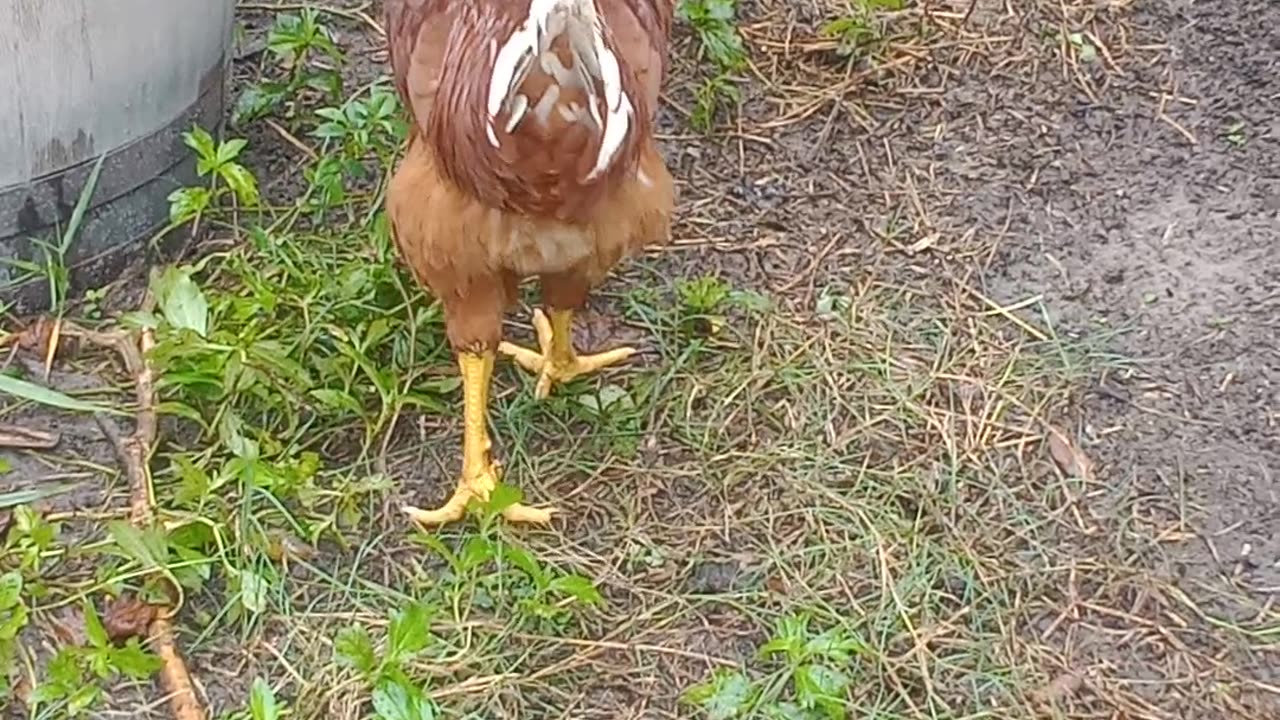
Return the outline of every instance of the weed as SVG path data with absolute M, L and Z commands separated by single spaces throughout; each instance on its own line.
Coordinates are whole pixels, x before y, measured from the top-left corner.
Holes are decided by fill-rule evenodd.
M 82 605 L 86 645 L 80 646 L 63 646 L 47 663 L 44 677 L 40 678 L 32 691 L 28 702 L 32 718 L 77 717 L 90 711 L 103 698 L 103 684 L 112 682 L 118 675 L 140 681 L 148 679 L 160 669 L 161 663 L 159 658 L 143 649 L 138 638 L 130 638 L 119 647 L 110 638 L 93 605 L 86 600 Z
M 237 137 L 219 143 L 203 128 L 196 127 L 183 134 L 184 143 L 195 152 L 199 176 L 208 178 L 208 186 L 179 188 L 168 196 L 170 207 L 170 226 L 158 235 L 188 223 L 198 223 L 207 212 L 229 196 L 237 200 L 241 206 L 251 208 L 258 204 L 259 194 L 256 178 L 237 160 L 248 142 Z
M 1238 121 L 1229 124 L 1223 131 L 1222 136 L 1233 148 L 1243 148 L 1248 142 L 1248 137 L 1245 123 Z
M 758 650 L 763 661 L 773 661 L 770 673 L 750 673 L 742 671 L 719 671 L 706 681 L 689 689 L 684 696 L 685 702 L 701 709 L 709 720 L 732 720 L 736 718 L 759 717 L 793 720 L 842 720 L 848 717 L 846 695 L 853 678 L 849 674 L 858 656 L 869 652 L 867 645 L 849 634 L 845 628 L 838 626 L 817 632 L 811 629 L 811 619 L 803 615 L 793 615 L 781 618 L 772 638 Z
M 1078 32 L 1067 33 L 1067 40 L 1074 49 L 1080 62 L 1087 63 L 1095 62 L 1098 58 L 1098 52 L 1097 48 L 1089 38 L 1084 33 Z
M 40 262 L 19 259 L 5 258 L 0 261 L 26 272 L 29 278 L 43 277 L 48 288 L 50 311 L 59 317 L 65 312 L 70 289 L 70 274 L 67 262 L 67 257 L 78 234 L 98 184 L 103 164 L 106 158 L 104 153 L 94 164 L 69 218 L 66 227 L 62 229 L 57 243 L 53 244 L 41 238 L 31 238 L 30 243 L 40 250 L 42 258 Z
M 81 311 L 85 317 L 95 320 L 101 320 L 103 316 L 103 311 L 102 304 L 106 296 L 106 290 L 99 288 L 90 288 L 83 293 L 81 307 Z
M 737 85 L 725 74 L 717 74 L 704 80 L 696 90 L 694 107 L 691 117 L 691 122 L 695 128 L 707 132 L 711 130 L 720 111 L 726 107 L 736 107 L 741 100 L 741 92 Z
M 714 66 L 723 71 L 738 71 L 746 67 L 747 57 L 741 37 L 736 29 L 737 0 L 682 0 L 677 7 L 679 17 L 688 22 L 694 30 L 699 40 L 703 58 L 711 61 Z
M 279 720 L 289 713 L 288 705 L 278 700 L 272 687 L 264 678 L 259 677 L 254 680 L 250 690 L 249 706 L 248 710 L 231 714 L 227 720 Z
M 736 288 L 730 283 L 715 275 L 705 275 L 691 279 L 679 280 L 675 283 L 676 307 L 678 318 L 675 323 L 678 338 L 683 342 L 718 334 L 731 316 L 736 314 L 742 317 L 758 317 L 769 310 L 771 306 L 769 299 L 751 290 Z
M 38 580 L 46 571 L 46 559 L 58 544 L 60 533 L 60 525 L 46 520 L 41 514 L 28 505 L 18 505 L 12 512 L 12 524 L 4 541 L 5 556 L 16 556 L 18 570 L 27 578 L 32 579 L 35 583 L 27 585 L 27 592 L 38 597 L 44 594 Z
M 320 13 L 316 8 L 306 7 L 298 14 L 279 14 L 267 39 L 267 49 L 284 71 L 284 78 L 264 81 L 249 86 L 238 96 L 232 117 L 233 123 L 239 126 L 276 112 L 306 89 L 328 99 L 340 97 L 342 93 L 342 77 L 333 66 L 340 65 L 344 59 L 329 30 L 320 20 Z
M 681 0 L 677 7 L 678 16 L 692 27 L 699 41 L 701 59 L 711 63 L 712 74 L 703 81 L 696 94 L 695 107 L 691 121 L 697 129 L 710 131 L 721 108 L 725 105 L 736 105 L 740 100 L 740 91 L 730 76 L 747 68 L 748 59 L 745 47 L 736 25 L 737 0 Z
M 0 574 L 0 697 L 10 697 L 12 690 L 10 679 L 16 670 L 17 640 L 19 634 L 28 623 L 29 611 L 22 597 L 24 584 L 24 579 L 21 573 L 15 570 Z
M 423 690 L 422 685 L 410 679 L 406 671 L 407 663 L 425 651 L 433 640 L 430 632 L 431 608 L 421 603 L 414 603 L 392 615 L 381 651 L 376 647 L 367 630 L 358 626 L 348 628 L 338 634 L 334 641 L 334 655 L 338 662 L 358 672 L 371 689 L 371 703 L 379 720 L 430 720 L 439 711 Z
M 366 181 L 391 164 L 401 141 L 407 133 L 407 125 L 403 119 L 398 96 L 388 88 L 376 85 L 368 89 L 366 97 L 352 96 L 341 107 L 327 107 L 317 110 L 316 115 L 322 120 L 310 134 L 324 142 L 324 154 L 308 172 L 307 177 L 316 187 L 310 199 L 310 208 L 320 216 L 329 208 L 346 205 L 350 182 Z
M 518 610 L 517 617 L 525 618 L 530 630 L 549 631 L 561 630 L 571 617 L 571 613 L 564 603 L 568 600 L 587 606 L 600 605 L 602 598 L 589 579 L 575 573 L 564 574 L 548 570 L 527 551 L 512 543 L 495 540 L 491 533 L 482 533 L 467 540 L 457 553 L 428 538 L 425 542 L 447 561 L 456 581 L 455 590 L 474 593 L 472 599 L 479 608 L 492 610 L 502 606 L 513 606 Z M 496 493 L 488 509 L 489 525 L 502 509 L 521 500 L 520 493 L 506 487 L 506 494 Z
M 847 14 L 830 21 L 822 27 L 822 33 L 837 40 L 837 52 L 841 57 L 852 58 L 861 56 L 880 42 L 884 35 L 883 21 L 879 18 L 878 12 L 903 10 L 906 0 L 849 0 L 849 10 Z
M 353 96 L 340 107 L 320 108 L 315 114 L 325 120 L 311 132 L 315 137 L 328 141 L 337 141 L 340 155 L 349 162 L 358 162 L 368 157 L 371 152 L 384 163 L 391 159 L 397 149 L 400 140 L 407 133 L 407 127 L 402 115 L 398 97 L 394 91 L 379 85 L 369 88 L 367 97 Z

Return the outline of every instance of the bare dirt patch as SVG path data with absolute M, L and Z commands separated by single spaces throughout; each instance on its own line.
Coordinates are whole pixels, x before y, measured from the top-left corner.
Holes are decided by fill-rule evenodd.
M 1088 406 L 1097 427 L 1122 426 L 1104 440 L 1122 482 L 1162 496 L 1177 488 L 1200 537 L 1173 550 L 1197 580 L 1229 578 L 1255 590 L 1280 586 L 1280 510 L 1274 473 L 1280 461 L 1275 408 L 1280 357 L 1275 339 L 1280 287 L 1280 199 L 1280 132 L 1273 106 L 1280 94 L 1275 53 L 1278 10 L 1268 3 L 1238 2 L 1208 8 L 1191 3 L 1151 3 L 1134 18 L 1137 30 L 1150 38 L 1167 37 L 1169 63 L 1132 69 L 1133 76 L 1110 105 L 1090 110 L 1088 127 L 1066 127 L 1058 133 L 1064 173 L 1019 196 L 1028 225 L 1017 242 L 1006 243 L 997 281 L 1007 288 L 1036 288 L 1044 291 L 1056 322 L 1080 332 L 1103 326 L 1118 330 L 1110 346 L 1137 361 L 1138 373 L 1106 382 Z M 1141 103 L 1142 94 L 1163 93 L 1164 99 Z M 1110 136 L 1117 127 L 1133 140 Z
M 1059 642 L 1079 643 L 1075 661 L 1115 666 L 1135 693 L 1180 718 L 1196 714 L 1171 698 L 1210 705 L 1213 684 L 1172 682 L 1171 655 L 1215 679 L 1233 675 L 1247 680 L 1227 716 L 1267 717 L 1277 711 L 1274 619 L 1265 619 L 1280 587 L 1280 444 L 1276 410 L 1280 357 L 1275 340 L 1280 293 L 1280 203 L 1280 131 L 1274 110 L 1280 94 L 1276 55 L 1280 9 L 1266 2 L 1193 3 L 1151 2 L 1135 6 L 1126 36 L 1108 35 L 1135 46 L 1123 76 L 1110 74 L 1097 102 L 1082 103 L 1078 93 L 1024 108 L 1039 118 L 1034 150 L 987 159 L 987 178 L 1003 187 L 1011 212 L 1010 232 L 985 279 L 995 294 L 1008 298 L 1040 294 L 1045 318 L 1066 333 L 1109 333 L 1107 348 L 1134 361 L 1130 369 L 1101 376 L 1083 397 L 1077 413 L 1107 486 L 1091 504 L 1095 513 L 1113 519 L 1122 537 L 1143 526 L 1152 534 L 1130 549 L 1130 563 L 1152 583 L 1133 596 L 1134 607 L 1166 606 L 1175 624 L 1138 612 L 1144 619 L 1095 616 L 1075 633 L 1067 626 Z M 1114 642 L 1145 626 L 1168 634 L 1143 652 Z

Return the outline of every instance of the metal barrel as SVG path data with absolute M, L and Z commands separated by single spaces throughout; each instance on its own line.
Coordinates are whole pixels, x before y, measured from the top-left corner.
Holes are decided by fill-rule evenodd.
M 220 126 L 226 101 L 226 78 L 236 0 L 0 0 L 0 297 L 27 312 L 48 304 L 44 277 L 20 267 L 22 261 L 45 262 L 38 239 L 57 245 L 96 161 L 105 154 L 98 181 L 77 236 L 57 262 L 70 271 L 76 288 L 97 287 L 115 278 L 129 264 L 145 256 L 145 242 L 167 223 L 170 192 L 197 181 L 194 159 L 180 136 L 195 124 L 212 130 Z

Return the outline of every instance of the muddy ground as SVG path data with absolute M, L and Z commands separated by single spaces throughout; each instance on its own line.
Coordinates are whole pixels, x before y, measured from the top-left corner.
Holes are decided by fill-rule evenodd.
M 1275 660 L 1275 627 L 1251 650 L 1209 636 L 1205 617 L 1245 624 L 1275 602 L 1280 588 L 1280 153 L 1280 7 L 1266 0 L 1096 2 L 1054 12 L 985 0 L 941 5 L 967 15 L 971 32 L 991 39 L 984 60 L 969 66 L 945 52 L 911 74 L 915 92 L 899 113 L 880 111 L 871 127 L 836 129 L 821 122 L 774 140 L 795 149 L 782 157 L 805 158 L 806 139 L 821 131 L 829 173 L 857 185 L 868 167 L 867 189 L 919 196 L 888 206 L 915 219 L 913 241 L 929 231 L 994 239 L 992 254 L 978 261 L 977 284 L 1003 304 L 1039 298 L 1022 316 L 1073 338 L 1091 337 L 1126 363 L 1090 382 L 1073 412 L 1102 482 L 1084 503 L 1104 540 L 1135 573 L 1128 588 L 1110 588 L 1100 578 L 1063 592 L 1063 605 L 1118 591 L 1133 615 L 1100 615 L 1071 606 L 1067 623 L 1043 628 L 1083 672 L 1106 672 L 1154 703 L 1153 716 L 1193 717 L 1205 712 L 1178 705 L 1187 679 L 1175 675 L 1198 671 L 1168 661 L 1188 646 L 1202 658 L 1228 659 L 1257 693 L 1213 713 L 1261 718 L 1280 712 L 1280 675 Z M 1183 628 L 1160 642 L 1131 644 L 1151 613 L 1169 612 Z M 1086 31 L 1083 43 L 1051 37 L 1053 19 Z M 1157 600 L 1140 578 L 1173 586 L 1184 598 Z M 1056 63 L 1036 43 L 1061 44 L 1068 61 Z M 811 187 L 847 193 L 847 184 L 817 181 Z M 883 218 L 864 214 L 864 228 L 883 228 Z M 865 235 L 850 243 L 869 256 Z
M 1280 711 L 1280 682 L 1273 627 L 1261 642 L 1241 643 L 1212 627 L 1224 621 L 1247 625 L 1280 594 L 1280 244 L 1280 7 L 1266 0 L 1095 2 L 1063 5 L 983 1 L 926 4 L 947 42 L 912 41 L 931 21 L 914 12 L 888 26 L 902 44 L 885 68 L 843 67 L 826 46 L 788 48 L 788 28 L 817 26 L 831 11 L 819 3 L 744 3 L 744 33 L 757 54 L 741 117 L 707 140 L 688 130 L 689 78 L 700 75 L 687 33 L 678 36 L 676 67 L 664 120 L 667 153 L 681 183 L 684 218 L 677 230 L 678 249 L 656 262 L 682 277 L 710 271 L 799 307 L 813 304 L 816 288 L 855 284 L 868 275 L 915 284 L 932 274 L 965 278 L 1000 305 L 1023 304 L 1022 318 L 1067 337 L 1087 339 L 1118 364 L 1088 381 L 1070 416 L 1096 467 L 1097 483 L 1079 501 L 1090 532 L 1062 542 L 1078 542 L 1081 566 L 1100 556 L 1127 568 L 1115 585 L 1101 572 L 1062 592 L 1063 617 L 1035 628 L 1072 666 L 1062 678 L 1085 685 L 1079 717 L 1271 717 Z M 1245 693 L 1234 702 L 1211 701 L 1214 677 Z
M 1063 421 L 1093 464 L 1092 478 L 1061 512 L 1071 529 L 1049 531 L 1065 564 L 1043 569 L 1055 581 L 1030 615 L 1012 620 L 1010 633 L 1045 647 L 1044 678 L 1059 707 L 1044 718 L 1270 718 L 1280 716 L 1280 639 L 1270 613 L 1280 593 L 1280 49 L 1280 6 L 1268 0 L 1104 0 L 1076 3 L 983 0 L 926 3 L 893 17 L 878 69 L 860 61 L 848 66 L 811 31 L 833 12 L 828 2 L 743 2 L 743 32 L 754 56 L 741 115 L 705 138 L 687 127 L 694 79 L 702 75 L 688 31 L 678 32 L 675 69 L 663 122 L 664 148 L 683 192 L 675 248 L 645 261 L 647 270 L 671 277 L 715 274 L 774 298 L 790 310 L 813 308 L 824 288 L 852 288 L 868 282 L 924 288 L 952 282 L 985 299 L 987 315 L 1007 314 L 1036 333 L 1082 342 L 1110 360 L 1081 380 Z M 645 708 L 637 717 L 687 717 L 675 696 L 707 668 L 667 659 L 644 667 L 645 684 L 588 675 L 581 690 L 582 717 L 610 717 L 610 702 Z M 726 592 L 736 583 L 738 547 L 714 541 L 714 525 L 686 520 L 720 554 L 672 581 L 680 598 Z M 268 197 L 288 198 L 305 157 L 258 124 L 248 132 Z M 382 71 L 382 58 L 364 23 L 339 23 L 354 63 L 345 73 L 366 83 Z M 736 659 L 751 656 L 752 630 L 726 624 L 731 640 L 690 633 L 670 642 Z M 605 523 L 582 521 L 568 535 L 605 556 Z M 251 73 L 254 35 L 270 22 L 256 10 L 246 14 L 248 50 L 238 62 L 242 78 Z M 235 678 L 212 677 L 209 694 L 225 708 L 244 691 Z M 437 491 L 450 481 L 440 473 L 404 478 L 410 491 Z M 660 513 L 646 525 L 654 535 L 692 533 Z M 534 717 L 561 717 L 544 705 L 518 705 Z M 617 581 L 629 590 L 648 581 L 641 575 Z M 1000 557 L 995 564 L 1013 574 L 1019 560 Z
M 1133 64 L 1102 105 L 1039 107 L 1046 121 L 1035 137 L 1039 152 L 1013 152 L 983 169 L 1012 203 L 1015 229 L 985 277 L 988 287 L 1007 297 L 1041 292 L 1053 322 L 1074 332 L 1116 331 L 1108 346 L 1136 362 L 1134 372 L 1102 378 L 1083 401 L 1081 411 L 1109 480 L 1111 499 L 1143 500 L 1149 513 L 1164 514 L 1185 506 L 1186 531 L 1196 537 L 1169 542 L 1162 557 L 1152 557 L 1153 571 L 1175 577 L 1189 593 L 1202 585 L 1236 587 L 1264 603 L 1280 588 L 1280 267 L 1280 55 L 1280 9 L 1271 2 L 1154 2 L 1137 5 L 1133 25 L 1138 38 L 1167 39 L 1166 62 Z M 974 198 L 980 204 L 997 202 L 992 188 Z
M 983 280 L 990 292 L 1008 299 L 1042 294 L 1047 320 L 1072 334 L 1109 333 L 1108 349 L 1133 361 L 1133 369 L 1099 378 L 1081 400 L 1077 413 L 1105 481 L 1105 491 L 1092 501 L 1093 511 L 1161 529 L 1157 541 L 1129 557 L 1153 576 L 1170 581 L 1211 615 L 1243 621 L 1275 601 L 1280 582 L 1280 191 L 1280 7 L 1264 0 L 1200 3 L 1169 0 L 1133 4 L 1130 42 L 1136 46 L 1123 77 L 1111 76 L 1097 103 L 1072 94 L 1051 99 L 1037 93 L 1019 117 L 1010 106 L 987 121 L 988 131 L 1013 137 L 1007 148 L 974 163 L 982 178 L 965 203 L 975 208 L 1008 208 L 1008 232 Z M 1107 660 L 1152 683 L 1146 692 L 1160 696 L 1159 655 L 1111 645 L 1097 632 L 1081 633 L 1081 661 Z M 1237 660 L 1270 689 L 1252 717 L 1266 717 L 1277 711 L 1275 658 L 1247 653 Z

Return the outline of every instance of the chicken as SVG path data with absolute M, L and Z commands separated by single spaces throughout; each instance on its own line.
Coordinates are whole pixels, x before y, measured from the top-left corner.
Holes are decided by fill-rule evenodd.
M 496 354 L 504 354 L 537 376 L 536 395 L 545 399 L 555 384 L 623 362 L 635 352 L 626 347 L 595 355 L 578 355 L 571 341 L 573 316 L 614 265 L 645 246 L 669 240 L 674 184 L 653 139 L 654 116 L 664 75 L 673 10 L 673 0 L 386 0 L 384 8 L 394 82 L 412 120 L 407 150 L 387 190 L 386 207 L 398 253 L 419 280 L 442 302 L 448 339 L 456 355 L 463 384 L 462 474 L 451 498 L 439 509 L 404 508 L 413 520 L 428 527 L 461 519 L 471 500 L 486 501 L 500 478 L 491 454 L 487 409 Z M 543 307 L 532 316 L 539 346 L 533 350 L 502 341 L 502 320 L 524 278 L 538 279 Z M 556 510 L 517 504 L 503 511 L 508 521 L 546 523 Z

